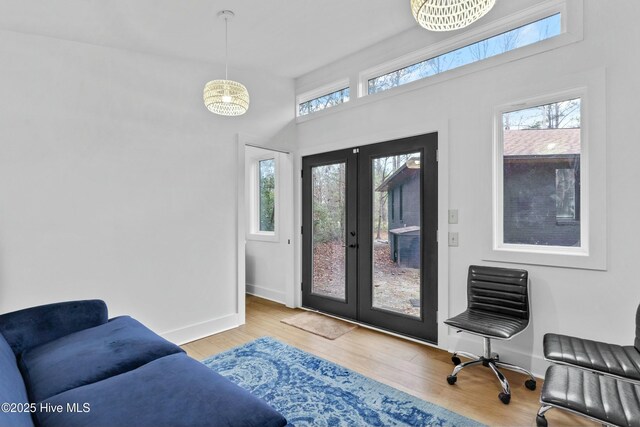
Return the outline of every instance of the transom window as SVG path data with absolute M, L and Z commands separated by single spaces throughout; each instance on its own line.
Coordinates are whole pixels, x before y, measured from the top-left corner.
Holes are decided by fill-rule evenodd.
M 326 109 L 349 101 L 350 93 L 350 87 L 345 87 L 324 95 L 320 96 L 314 98 L 298 104 L 298 116 L 302 116 Z
M 500 34 L 431 58 L 373 78 L 368 80 L 367 89 L 368 94 L 373 94 L 432 76 L 492 57 L 560 35 L 562 31 L 560 12 L 547 17 Z

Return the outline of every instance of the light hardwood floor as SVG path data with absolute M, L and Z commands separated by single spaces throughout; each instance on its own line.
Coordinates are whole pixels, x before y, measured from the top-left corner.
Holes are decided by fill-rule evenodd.
M 454 367 L 447 352 L 361 327 L 332 341 L 284 324 L 280 320 L 300 312 L 270 301 L 247 295 L 246 325 L 183 345 L 189 355 L 199 360 L 243 344 L 262 336 L 270 336 L 295 347 L 353 370 L 422 399 L 429 401 L 486 424 L 494 426 L 535 426 L 535 418 L 539 405 L 539 394 L 543 382 L 539 379 L 537 391 L 529 391 L 524 386 L 525 377 L 518 373 L 503 370 L 512 387 L 512 399 L 509 405 L 502 404 L 497 396 L 501 389 L 491 370 L 480 366 L 466 369 L 459 374 L 457 384 L 453 386 L 447 385 L 446 378 Z M 546 414 L 550 427 L 594 425 L 583 418 L 574 416 L 554 408 Z

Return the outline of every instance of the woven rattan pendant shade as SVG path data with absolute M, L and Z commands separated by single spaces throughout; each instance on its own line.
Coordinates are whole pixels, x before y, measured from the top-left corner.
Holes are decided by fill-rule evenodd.
M 225 116 L 238 116 L 243 114 L 248 110 L 250 102 L 249 94 L 246 87 L 242 84 L 228 79 L 228 21 L 235 16 L 233 12 L 228 10 L 223 10 L 218 13 L 218 17 L 225 20 L 225 79 L 221 79 L 209 81 L 204 87 L 203 96 L 204 103 L 208 110 L 213 113 Z
M 480 18 L 490 11 L 495 4 L 495 0 L 411 0 L 411 7 L 413 15 L 417 22 L 423 27 L 432 31 L 450 31 L 466 27 Z
M 208 110 L 216 114 L 228 116 L 236 116 L 244 114 L 248 110 L 250 101 L 249 94 L 245 86 L 240 83 L 230 80 L 212 80 L 205 85 L 203 96 L 205 104 Z

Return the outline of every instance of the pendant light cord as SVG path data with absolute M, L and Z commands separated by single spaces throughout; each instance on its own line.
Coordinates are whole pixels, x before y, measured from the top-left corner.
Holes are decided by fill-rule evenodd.
M 225 79 L 228 80 L 228 19 L 225 15 Z

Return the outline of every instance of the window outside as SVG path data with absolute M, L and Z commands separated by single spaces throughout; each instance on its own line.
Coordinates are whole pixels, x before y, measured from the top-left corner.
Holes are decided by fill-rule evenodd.
M 349 101 L 350 89 L 347 87 L 331 93 L 315 98 L 299 104 L 298 109 L 298 115 L 302 116 L 319 111 L 344 103 Z
M 259 212 L 259 231 L 264 232 L 275 232 L 275 159 L 266 159 L 258 162 Z
M 581 114 L 581 98 L 547 104 L 502 114 L 503 150 L 503 244 L 569 247 L 581 247 L 580 208 Z
M 420 319 L 422 312 L 421 284 L 422 278 L 421 220 L 421 152 L 416 152 L 375 158 L 371 160 L 372 182 L 372 261 L 372 308 L 401 314 Z
M 558 221 L 567 220 L 573 220 L 577 219 L 576 214 L 576 175 L 574 169 L 556 169 L 556 217 Z
M 347 210 L 346 179 L 347 166 L 345 162 L 312 167 L 312 240 L 313 272 L 311 292 L 314 294 L 346 301 L 346 277 L 347 259 L 346 246 L 347 242 L 346 217 Z
M 368 94 L 373 94 L 448 71 L 466 65 L 480 61 L 495 56 L 560 35 L 562 30 L 561 23 L 561 14 L 559 13 L 506 32 L 449 52 L 377 77 L 368 80 Z

